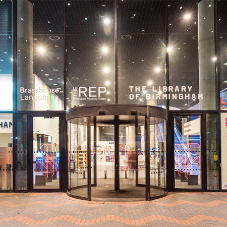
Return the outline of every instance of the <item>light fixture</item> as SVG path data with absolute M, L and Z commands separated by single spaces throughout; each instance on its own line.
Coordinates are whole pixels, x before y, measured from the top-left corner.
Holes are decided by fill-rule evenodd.
M 111 99 L 107 99 L 108 103 L 110 100 Z
M 108 67 L 105 67 L 104 70 L 105 73 L 108 73 L 110 71 Z
M 156 69 L 155 67 L 155 72 L 160 72 L 161 69 L 158 67 Z
M 188 19 L 192 16 L 190 14 L 186 14 L 184 17 L 186 19 Z
M 42 47 L 39 47 L 38 50 L 40 53 L 44 53 L 45 51 L 46 50 Z
M 103 53 L 107 53 L 108 52 L 108 48 L 107 47 L 103 47 L 102 50 Z
M 211 5 L 208 6 L 211 7 Z
M 212 60 L 215 61 L 217 60 L 217 57 L 213 57 Z
M 182 7 L 181 5 L 180 9 L 184 8 Z
M 224 63 L 224 65 L 227 65 L 227 63 Z
M 171 52 L 172 51 L 172 47 L 167 47 L 167 52 Z
M 109 24 L 110 23 L 110 19 L 109 18 L 105 18 L 104 21 L 105 24 Z
M 108 96 L 110 93 L 108 90 L 107 92 Z
M 54 80 L 51 78 L 49 78 L 49 80 Z
M 52 84 L 56 86 L 58 84 Z
M 108 85 L 111 83 L 108 81 L 106 81 L 105 84 Z
M 154 83 L 152 81 L 148 81 L 148 85 L 152 85 Z
M 70 3 L 68 3 L 68 6 L 70 6 Z
M 49 76 L 49 74 L 44 74 L 45 76 Z M 42 69 L 41 71 L 43 71 Z

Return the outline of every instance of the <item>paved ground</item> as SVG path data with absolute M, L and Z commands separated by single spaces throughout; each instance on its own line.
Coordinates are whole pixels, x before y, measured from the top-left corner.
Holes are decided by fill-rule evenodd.
M 154 226 L 227 226 L 227 193 L 222 193 L 169 193 L 165 198 L 159 199 L 149 202 L 120 202 L 116 203 L 108 202 L 91 202 L 74 199 L 69 197 L 64 193 L 23 193 L 18 194 L 0 193 L 0 226 L 85 226 L 83 225 L 95 226 Z

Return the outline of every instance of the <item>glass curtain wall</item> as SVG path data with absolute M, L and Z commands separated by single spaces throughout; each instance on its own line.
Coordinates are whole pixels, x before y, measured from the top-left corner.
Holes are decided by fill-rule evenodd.
M 131 0 L 121 1 L 119 0 L 117 12 L 118 14 L 117 20 L 118 20 L 118 77 L 118 87 L 119 103 L 126 104 L 144 104 L 163 107 L 166 108 L 166 102 L 165 71 L 165 61 L 167 46 L 166 48 L 165 33 L 165 23 L 166 1 L 143 1 Z
M 63 110 L 64 108 L 63 102 L 64 86 L 64 22 L 64 1 L 57 0 L 55 1 L 48 0 L 44 1 L 32 0 L 22 0 L 17 2 L 17 110 Z
M 169 62 L 169 70 L 170 96 L 170 110 L 216 110 L 216 81 L 215 68 L 216 64 L 215 47 L 214 16 L 214 0 L 192 1 L 170 1 L 168 10 L 169 48 L 168 46 Z
M 13 92 L 12 73 L 12 64 L 13 60 L 12 55 L 12 1 L 8 0 L 4 1 L 0 1 L 0 22 L 1 20 L 0 29 L 0 110 L 12 110 L 13 106 L 13 100 L 12 96 Z
M 114 26 L 113 1 L 75 1 L 77 0 L 66 3 L 66 25 L 67 65 L 67 73 L 66 77 L 67 85 L 67 107 L 70 108 L 75 106 L 79 106 L 97 104 L 102 104 L 115 103 L 114 96 Z

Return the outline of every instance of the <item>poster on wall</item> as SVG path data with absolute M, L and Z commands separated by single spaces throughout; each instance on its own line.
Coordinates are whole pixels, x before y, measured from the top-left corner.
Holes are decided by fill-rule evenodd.
M 221 172 L 222 178 L 222 189 L 227 189 L 227 113 L 221 113 L 221 159 L 222 159 L 221 164 L 221 168 L 222 174 Z

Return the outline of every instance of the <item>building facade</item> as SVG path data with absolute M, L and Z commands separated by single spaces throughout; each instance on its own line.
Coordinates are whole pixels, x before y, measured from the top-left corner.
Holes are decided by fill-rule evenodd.
M 73 195 L 91 200 L 97 190 L 125 190 L 127 195 L 137 196 L 136 191 L 146 200 L 163 195 L 167 191 L 187 190 L 202 191 L 227 191 L 227 185 L 227 79 L 226 75 L 227 59 L 227 38 L 225 30 L 227 26 L 227 1 L 209 0 L 196 1 L 192 0 L 164 1 L 152 0 L 111 0 L 107 1 L 91 0 L 0 0 L 0 153 L 0 191 L 70 191 Z

